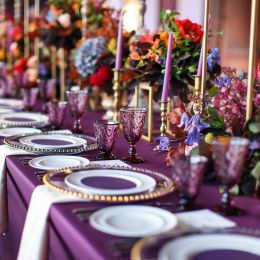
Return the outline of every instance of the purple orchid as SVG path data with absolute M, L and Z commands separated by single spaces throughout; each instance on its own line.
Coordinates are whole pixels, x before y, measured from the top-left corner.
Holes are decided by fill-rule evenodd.
M 179 125 L 176 125 L 180 128 L 184 126 L 185 126 L 184 131 L 187 131 L 189 126 L 190 118 L 189 116 L 186 112 L 182 114 L 181 120 Z
M 185 140 L 185 144 L 190 146 L 194 145 L 194 144 L 199 142 L 202 135 L 199 131 L 197 127 L 194 126 L 189 130 L 187 138 Z
M 156 138 L 155 141 L 156 142 L 160 141 L 158 142 L 160 142 L 159 146 L 159 150 L 160 152 L 163 151 L 167 150 L 169 148 L 170 144 L 170 139 L 168 137 L 164 136 L 160 136 Z
M 203 121 L 199 114 L 197 113 L 193 115 L 190 120 L 189 123 L 190 128 L 194 127 L 198 128 L 199 132 L 205 129 L 205 128 L 209 128 L 210 126 L 210 125 L 204 122 Z
M 211 72 L 216 64 L 219 62 L 220 62 L 219 48 L 218 50 L 218 48 L 215 48 L 211 49 L 208 55 L 207 60 L 208 70 Z

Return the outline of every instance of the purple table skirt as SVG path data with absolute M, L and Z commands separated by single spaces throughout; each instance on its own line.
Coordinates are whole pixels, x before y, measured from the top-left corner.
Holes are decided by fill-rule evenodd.
M 76 208 L 89 207 L 98 207 L 109 206 L 106 204 L 101 204 L 90 202 L 80 202 L 76 203 L 54 204 L 51 208 L 49 216 L 49 259 L 110 259 L 122 259 L 112 252 L 108 245 L 110 240 L 120 239 L 120 237 L 110 235 L 102 233 L 92 228 L 87 221 L 81 222 L 72 214 L 72 210 Z M 32 192 L 35 187 L 42 183 L 33 175 L 34 169 L 29 166 L 22 165 L 19 161 L 19 156 L 9 156 L 6 161 L 8 169 L 8 199 L 10 226 L 9 231 L 5 237 L 0 236 L 0 259 L 9 260 L 16 259 L 24 221 Z M 257 199 L 245 197 L 237 197 L 235 200 L 236 204 L 247 212 L 245 216 L 230 218 L 240 226 L 255 228 L 260 228 L 260 203 Z M 163 160 L 166 154 L 151 151 L 154 145 L 141 140 L 137 146 L 137 151 L 147 161 L 137 166 L 162 172 L 170 177 L 170 169 L 164 165 Z M 220 203 L 220 198 L 217 185 L 203 185 L 197 201 L 199 205 L 208 208 Z M 114 150 L 114 154 L 120 157 L 126 154 L 128 145 L 120 133 Z M 101 113 L 86 113 L 83 123 L 88 134 L 93 134 L 92 127 L 92 121 L 100 117 Z M 175 192 L 157 200 L 176 202 L 176 197 Z M 71 118 L 67 117 L 63 128 L 71 127 Z M 93 160 L 98 151 L 89 152 L 89 157 Z

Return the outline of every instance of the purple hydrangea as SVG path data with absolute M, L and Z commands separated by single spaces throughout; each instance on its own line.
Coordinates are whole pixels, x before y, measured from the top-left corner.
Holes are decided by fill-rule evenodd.
M 215 85 L 221 87 L 226 87 L 230 86 L 231 82 L 231 78 L 227 76 L 222 76 L 224 77 L 219 76 L 214 82 Z
M 220 59 L 219 49 L 217 48 L 212 48 L 209 53 L 207 59 L 208 70 L 211 72 L 216 64 L 221 61 L 220 60 L 221 58 Z

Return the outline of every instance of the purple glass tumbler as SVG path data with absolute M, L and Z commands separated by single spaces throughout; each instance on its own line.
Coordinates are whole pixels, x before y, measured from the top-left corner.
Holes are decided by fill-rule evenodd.
M 49 121 L 53 130 L 57 130 L 60 129 L 63 123 L 67 105 L 67 102 L 54 100 L 56 101 L 51 101 L 47 103 L 47 107 L 48 113 Z
M 194 205 L 194 201 L 198 194 L 201 184 L 206 168 L 208 160 L 206 157 L 198 155 L 193 155 L 190 157 L 186 157 L 184 154 L 178 157 L 171 160 L 172 170 L 172 175 L 175 186 L 179 194 L 179 198 L 177 206 L 177 210 L 188 210 L 196 208 L 196 205 Z
M 119 122 L 111 120 L 96 120 L 98 121 L 94 121 L 93 126 L 94 124 L 95 135 L 97 142 L 97 143 L 99 150 L 99 154 L 97 157 L 97 159 L 109 160 L 116 159 L 116 158 L 111 152 L 113 148 L 117 134 L 118 130 Z
M 73 127 L 73 132 L 78 134 L 82 134 L 82 132 L 81 119 L 86 109 L 88 94 L 89 93 L 85 90 L 82 90 L 78 91 L 66 91 L 68 103 L 71 113 L 72 117 L 75 119 Z
M 141 159 L 143 158 L 137 157 L 136 150 L 136 144 L 140 139 L 142 135 L 146 117 L 147 112 L 146 108 L 126 107 L 128 108 L 121 108 L 120 111 L 120 120 L 123 127 L 123 132 L 124 136 L 129 143 L 130 147 L 128 152 L 128 156 L 127 156 L 121 159 L 123 160 L 130 163 L 141 163 L 145 160 Z
M 41 98 L 43 102 L 42 110 L 45 114 L 48 111 L 47 106 L 47 102 L 49 102 L 52 98 L 54 94 L 55 90 L 55 86 L 56 82 L 54 79 L 47 80 L 38 79 L 37 82 L 37 86 L 38 84 L 40 98 Z
M 226 137 L 220 136 L 213 139 L 211 143 L 215 170 L 217 176 L 222 186 L 223 190 L 221 201 L 221 205 L 214 208 L 214 210 L 222 214 L 227 215 L 240 215 L 244 213 L 242 210 L 234 206 L 233 205 L 232 197 L 230 193 L 230 190 L 234 185 L 239 183 L 248 154 L 249 148 L 249 140 L 245 138 L 237 137 Z
M 32 111 L 33 108 L 36 102 L 38 96 L 38 92 L 39 92 L 38 88 L 22 88 L 22 97 L 24 108 L 24 109 L 28 111 Z

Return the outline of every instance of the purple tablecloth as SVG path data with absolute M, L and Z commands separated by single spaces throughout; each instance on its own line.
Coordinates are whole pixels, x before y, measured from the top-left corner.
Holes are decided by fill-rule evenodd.
M 51 207 L 49 218 L 49 259 L 122 259 L 111 250 L 109 244 L 111 240 L 116 240 L 122 238 L 102 233 L 92 228 L 87 221 L 81 222 L 72 214 L 72 210 L 76 208 L 101 207 L 108 205 L 89 202 L 79 202 L 77 203 L 55 204 Z M 6 160 L 8 171 L 8 186 L 9 230 L 5 236 L 0 236 L 0 259 L 9 260 L 16 259 L 26 213 L 33 189 L 42 182 L 34 176 L 34 169 L 29 166 L 22 165 L 19 161 L 20 156 L 10 156 Z M 238 217 L 234 217 L 230 218 L 240 226 L 256 228 L 260 228 L 260 201 L 254 198 L 242 197 L 238 197 L 234 199 L 238 206 L 246 211 L 245 215 Z M 154 144 L 141 140 L 136 147 L 138 152 L 145 160 L 146 162 L 137 166 L 158 171 L 170 176 L 170 168 L 166 167 L 163 162 L 166 153 L 153 152 L 153 148 Z M 218 188 L 216 184 L 208 185 L 204 184 L 202 188 L 196 203 L 206 208 L 209 208 L 220 203 L 220 196 L 218 192 Z M 120 133 L 113 153 L 119 158 L 127 153 L 128 144 Z M 92 123 L 95 119 L 100 118 L 101 113 L 86 113 L 83 122 L 84 128 L 88 134 L 93 135 Z M 176 195 L 173 191 L 173 193 L 157 200 L 176 202 Z M 71 128 L 71 119 L 68 115 L 64 124 L 64 128 Z M 89 152 L 91 160 L 98 151 Z

